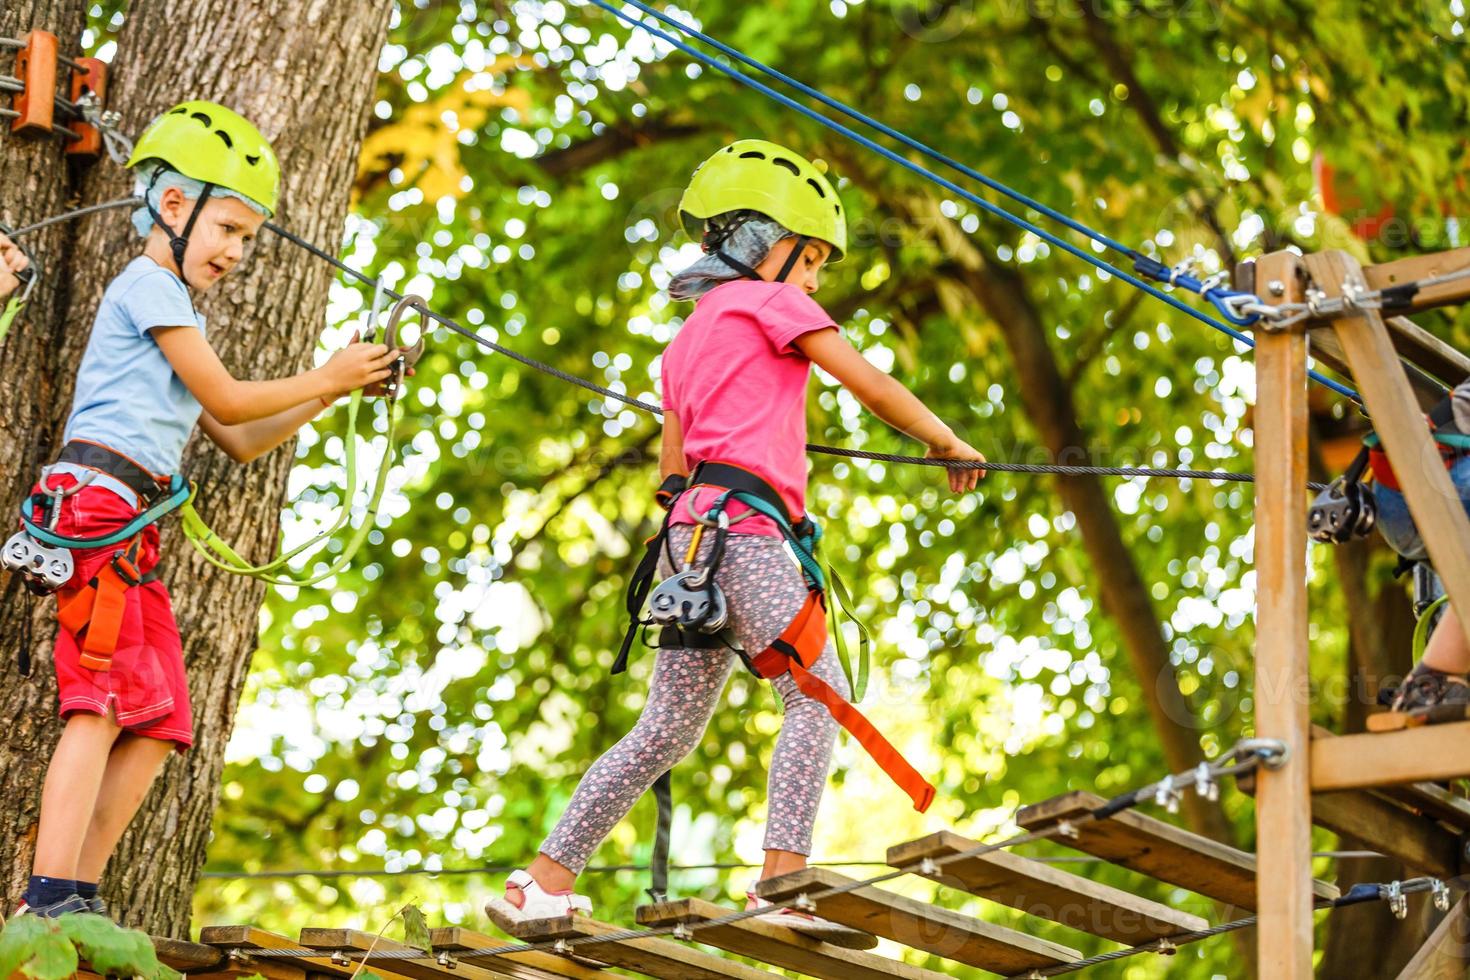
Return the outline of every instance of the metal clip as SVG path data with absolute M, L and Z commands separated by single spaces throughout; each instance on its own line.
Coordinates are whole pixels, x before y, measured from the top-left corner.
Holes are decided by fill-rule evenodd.
M 1402 882 L 1395 881 L 1384 887 L 1383 896 L 1387 901 L 1391 912 L 1396 919 L 1403 920 L 1407 918 L 1407 899 L 1402 890 Z
M 1194 775 L 1194 785 L 1198 795 L 1210 802 L 1216 802 L 1219 798 L 1219 786 L 1215 779 L 1209 764 L 1202 761 L 1196 768 Z
M 387 386 L 388 398 L 393 401 L 398 397 L 404 376 L 414 367 L 425 351 L 429 320 L 431 312 L 425 300 L 410 293 L 399 300 L 390 313 L 382 342 L 392 349 L 398 345 L 398 333 L 401 322 L 411 309 L 419 315 L 421 324 L 421 334 L 417 342 L 409 348 L 395 362 Z
M 436 963 L 442 968 L 451 971 L 457 970 L 458 962 L 448 951 L 441 951 L 436 957 Z
M 1440 911 L 1448 911 L 1451 905 L 1451 897 L 1449 888 L 1442 880 L 1433 879 L 1431 883 L 1431 890 L 1435 908 Z
M 921 860 L 918 868 L 918 872 L 921 876 L 932 877 L 936 876 L 940 873 L 940 869 L 937 863 L 930 857 L 926 857 Z
M 572 955 L 572 947 L 568 941 L 564 939 L 557 939 L 553 944 L 552 951 L 561 955 Z
M 1173 814 L 1178 812 L 1181 793 L 1175 787 L 1175 777 L 1171 774 L 1158 783 L 1154 796 L 1155 804 L 1162 807 L 1169 813 Z
M 816 912 L 816 906 L 806 893 L 803 892 L 797 895 L 791 907 L 801 912 L 812 913 Z
M 671 935 L 677 940 L 688 941 L 693 941 L 694 934 L 691 928 L 685 922 L 679 922 L 674 925 Z
M 346 968 L 354 965 L 352 960 L 343 952 L 339 950 L 331 952 L 330 961 L 334 966 Z
M 1076 839 L 1080 836 L 1077 827 L 1072 821 L 1066 820 L 1061 820 L 1055 826 L 1057 836 L 1068 839 Z
M 1155 943 L 1155 952 L 1160 955 L 1169 956 L 1175 955 L 1178 950 L 1178 946 L 1167 937 L 1162 937 Z

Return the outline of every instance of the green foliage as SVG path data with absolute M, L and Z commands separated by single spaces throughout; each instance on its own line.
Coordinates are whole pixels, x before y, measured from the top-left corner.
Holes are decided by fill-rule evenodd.
M 146 980 L 181 980 L 181 974 L 159 963 L 149 936 L 138 931 L 123 928 L 104 916 L 77 912 L 54 919 L 24 916 L 10 920 L 0 931 L 0 975 L 10 976 L 18 971 L 36 980 L 62 980 L 75 974 L 80 961 L 88 964 L 91 970 L 105 976 L 137 977 Z
M 744 135 L 780 140 L 830 164 L 853 223 L 850 259 L 826 272 L 820 296 L 855 344 L 994 460 L 1047 461 L 1025 403 L 1031 379 L 1010 360 L 1000 329 L 955 282 L 964 256 L 945 223 L 952 221 L 986 261 L 1014 275 L 1041 316 L 1096 462 L 1252 468 L 1250 357 L 1240 346 L 814 126 L 584 6 L 401 4 L 383 68 L 344 255 L 490 338 L 626 392 L 656 401 L 660 352 L 685 313 L 659 291 L 690 254 L 672 211 L 691 168 L 721 142 Z M 363 559 L 328 590 L 272 593 L 228 762 L 209 868 L 223 876 L 296 868 L 414 874 L 431 918 L 480 926 L 479 907 L 509 868 L 529 861 L 588 765 L 629 729 L 642 704 L 653 656 L 616 679 L 606 673 L 623 631 L 622 590 L 654 521 L 656 422 L 438 330 L 407 396 L 399 471 Z M 1208 273 L 1283 245 L 1349 248 L 1377 258 L 1447 243 L 1444 214 L 1465 214 L 1466 49 L 1415 5 L 1168 2 L 1041 3 L 920 5 L 907 0 L 688 5 L 706 29 L 1116 238 L 1174 262 L 1193 256 Z M 1084 787 L 1108 796 L 1162 775 L 1163 756 L 1118 621 L 1099 606 L 1096 568 L 1051 480 L 992 473 L 975 494 L 951 499 L 930 471 L 815 459 L 808 505 L 829 529 L 824 552 L 850 584 L 876 644 L 869 712 L 941 787 L 929 819 L 913 816 L 856 748 L 844 746 L 818 829 L 816 859 L 881 860 L 884 846 L 944 824 L 981 836 L 1005 830 L 1016 805 Z M 1123 480 L 1112 485 L 1116 519 L 1150 595 L 1203 748 L 1213 755 L 1250 730 L 1254 587 L 1250 488 Z M 702 745 L 677 771 L 676 864 L 759 860 L 766 766 L 781 715 L 769 688 L 737 675 Z M 367 924 L 402 903 L 403 878 L 218 878 L 200 884 L 200 920 L 246 919 L 290 932 L 303 905 L 321 919 Z M 1313 554 L 1314 718 L 1339 715 L 1347 618 L 1324 551 Z M 1354 218 L 1325 212 L 1311 170 L 1317 151 L 1389 204 L 1418 238 L 1354 239 Z M 338 504 L 338 418 L 301 440 L 288 542 Z M 812 440 L 886 451 L 916 451 L 823 377 L 809 399 Z M 1096 972 L 1103 977 L 1235 975 L 1230 943 L 1218 941 Z M 644 800 L 597 854 L 594 864 L 646 863 L 654 808 Z M 584 878 L 601 916 L 630 922 L 645 878 L 628 871 Z M 735 902 L 751 872 L 695 871 L 675 878 L 680 892 Z M 330 343 L 347 336 L 368 292 L 342 284 L 332 294 Z M 1229 793 L 1223 805 L 1249 847 L 1251 801 Z M 1026 928 L 1092 952 L 1101 944 L 1027 919 Z M 1470 341 L 1464 318 L 1426 322 L 1450 342 Z M 1198 899 L 1160 886 L 1151 897 L 1213 916 Z M 976 914 L 1014 925 L 1017 916 L 971 901 Z M 1135 886 L 1116 869 L 1087 867 L 1100 880 Z

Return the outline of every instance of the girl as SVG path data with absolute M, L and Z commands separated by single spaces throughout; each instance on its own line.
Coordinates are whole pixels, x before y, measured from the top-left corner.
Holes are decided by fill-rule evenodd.
M 778 492 L 791 514 L 805 514 L 806 391 L 812 363 L 822 367 L 886 423 L 926 444 L 930 458 L 984 461 L 913 395 L 862 357 L 813 298 L 824 263 L 839 261 L 847 243 L 844 213 L 834 187 L 814 165 L 779 144 L 744 139 L 722 149 L 697 169 L 679 207 L 687 229 L 701 235 L 706 256 L 672 279 L 668 294 L 697 304 L 663 358 L 664 424 L 660 469 L 666 480 L 711 460 L 735 465 L 758 476 Z M 728 650 L 663 648 L 658 653 L 649 699 L 634 729 L 592 766 L 532 865 L 509 876 L 504 897 L 490 900 L 486 912 L 507 930 L 524 921 L 592 911 L 589 900 L 573 892 L 576 878 L 604 838 L 657 777 L 697 747 L 736 659 Z M 785 714 L 769 774 L 769 815 L 762 880 L 804 869 L 838 726 L 824 705 L 807 696 L 788 673 L 774 680 Z M 774 522 L 760 515 L 741 520 L 744 506 L 730 503 L 730 536 L 715 580 L 727 599 L 730 624 L 744 651 L 763 651 L 793 621 L 809 594 Z M 770 913 L 781 924 L 826 940 L 841 939 L 852 930 L 791 910 Z M 695 533 L 688 500 L 680 499 L 670 511 L 669 552 L 685 556 Z M 831 641 L 809 671 L 846 697 L 850 696 Z M 949 487 L 958 494 L 975 488 L 982 469 L 948 469 Z M 707 512 L 720 489 L 704 486 L 690 491 L 693 509 Z M 747 909 L 766 904 L 749 891 Z

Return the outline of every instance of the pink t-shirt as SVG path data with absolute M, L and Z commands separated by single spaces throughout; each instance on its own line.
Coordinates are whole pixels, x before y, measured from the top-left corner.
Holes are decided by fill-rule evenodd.
M 737 464 L 757 474 L 779 492 L 792 516 L 804 516 L 807 473 L 806 395 L 811 363 L 791 342 L 809 332 L 837 327 L 831 317 L 800 288 L 789 283 L 737 280 L 719 285 L 702 296 L 662 358 L 663 408 L 677 415 L 682 427 L 685 459 L 690 469 L 703 460 Z M 777 525 L 765 517 L 751 517 L 732 526 L 732 531 L 780 536 Z M 720 491 L 708 488 L 695 494 L 695 505 L 706 512 Z M 671 517 L 672 523 L 692 523 L 682 499 Z M 732 518 L 749 509 L 734 502 L 727 512 Z

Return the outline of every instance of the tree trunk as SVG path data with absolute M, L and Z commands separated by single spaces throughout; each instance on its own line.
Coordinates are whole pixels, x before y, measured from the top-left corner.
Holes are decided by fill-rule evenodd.
M 156 114 L 183 99 L 203 98 L 229 105 L 253 121 L 274 143 L 284 171 L 283 206 L 276 220 L 309 240 L 336 246 L 374 91 L 378 54 L 386 38 L 391 6 L 382 0 L 238 3 L 234 0 L 138 0 L 130 10 L 116 56 L 110 103 L 124 114 L 123 130 L 136 135 Z M 263 587 L 213 570 L 186 546 L 172 521 L 165 524 L 163 541 L 169 586 L 184 643 L 196 728 L 196 748 L 168 763 L 104 876 L 104 893 L 131 923 L 163 935 L 185 935 L 195 879 L 205 857 L 226 746 L 256 638 Z M 309 366 L 332 278 L 331 269 L 264 232 L 244 267 L 200 302 L 213 346 L 236 377 L 285 377 Z M 235 465 L 200 437 L 185 452 L 184 471 L 201 486 L 200 512 L 247 557 L 269 558 L 278 546 L 279 513 L 293 453 L 290 443 L 247 468 Z M 69 280 L 78 285 L 61 316 L 54 371 L 57 392 L 34 411 L 44 420 L 35 430 L 54 435 L 66 415 L 78 360 L 105 285 L 139 249 L 126 220 L 116 213 L 89 218 L 75 231 Z M 15 826 L 2 828 L 11 893 L 29 864 L 36 814 L 32 804 Z M 88 176 L 83 197 L 89 203 L 127 194 L 130 177 L 106 164 Z M 0 716 L 50 714 L 50 705 L 38 708 L 33 685 L 10 685 L 0 696 Z M 58 731 L 49 724 L 19 747 L 8 731 L 0 755 L 42 758 Z M 40 766 L 8 786 L 7 798 L 35 800 L 40 782 Z M 8 457 L 21 456 L 29 440 L 9 432 Z
M 22 312 L 3 345 L 4 371 L 0 373 L 0 505 L 5 516 L 0 525 L 6 538 L 12 533 L 14 506 L 34 481 L 39 443 L 50 446 L 64 418 L 65 406 L 56 407 L 55 385 L 71 254 L 65 247 L 71 228 L 51 227 L 23 241 L 46 265 L 27 309 Z M 26 602 L 27 594 L 15 577 L 5 574 L 0 608 L 0 714 L 7 722 L 0 749 L 0 863 L 4 898 L 15 901 L 23 888 L 34 843 L 41 783 L 48 753 L 57 735 L 55 683 L 46 664 L 38 664 L 30 681 L 19 677 L 17 657 L 28 616 L 38 625 L 34 646 L 37 652 L 49 645 L 50 604 Z M 73 179 L 60 138 L 22 139 L 9 134 L 9 120 L 0 120 L 0 220 L 11 228 L 63 209 L 73 190 Z M 84 0 L 9 0 L 0 6 L 0 36 L 20 38 L 34 28 L 57 34 L 64 53 L 76 54 L 74 43 L 86 22 Z M 0 74 L 13 75 L 15 52 L 0 48 Z

